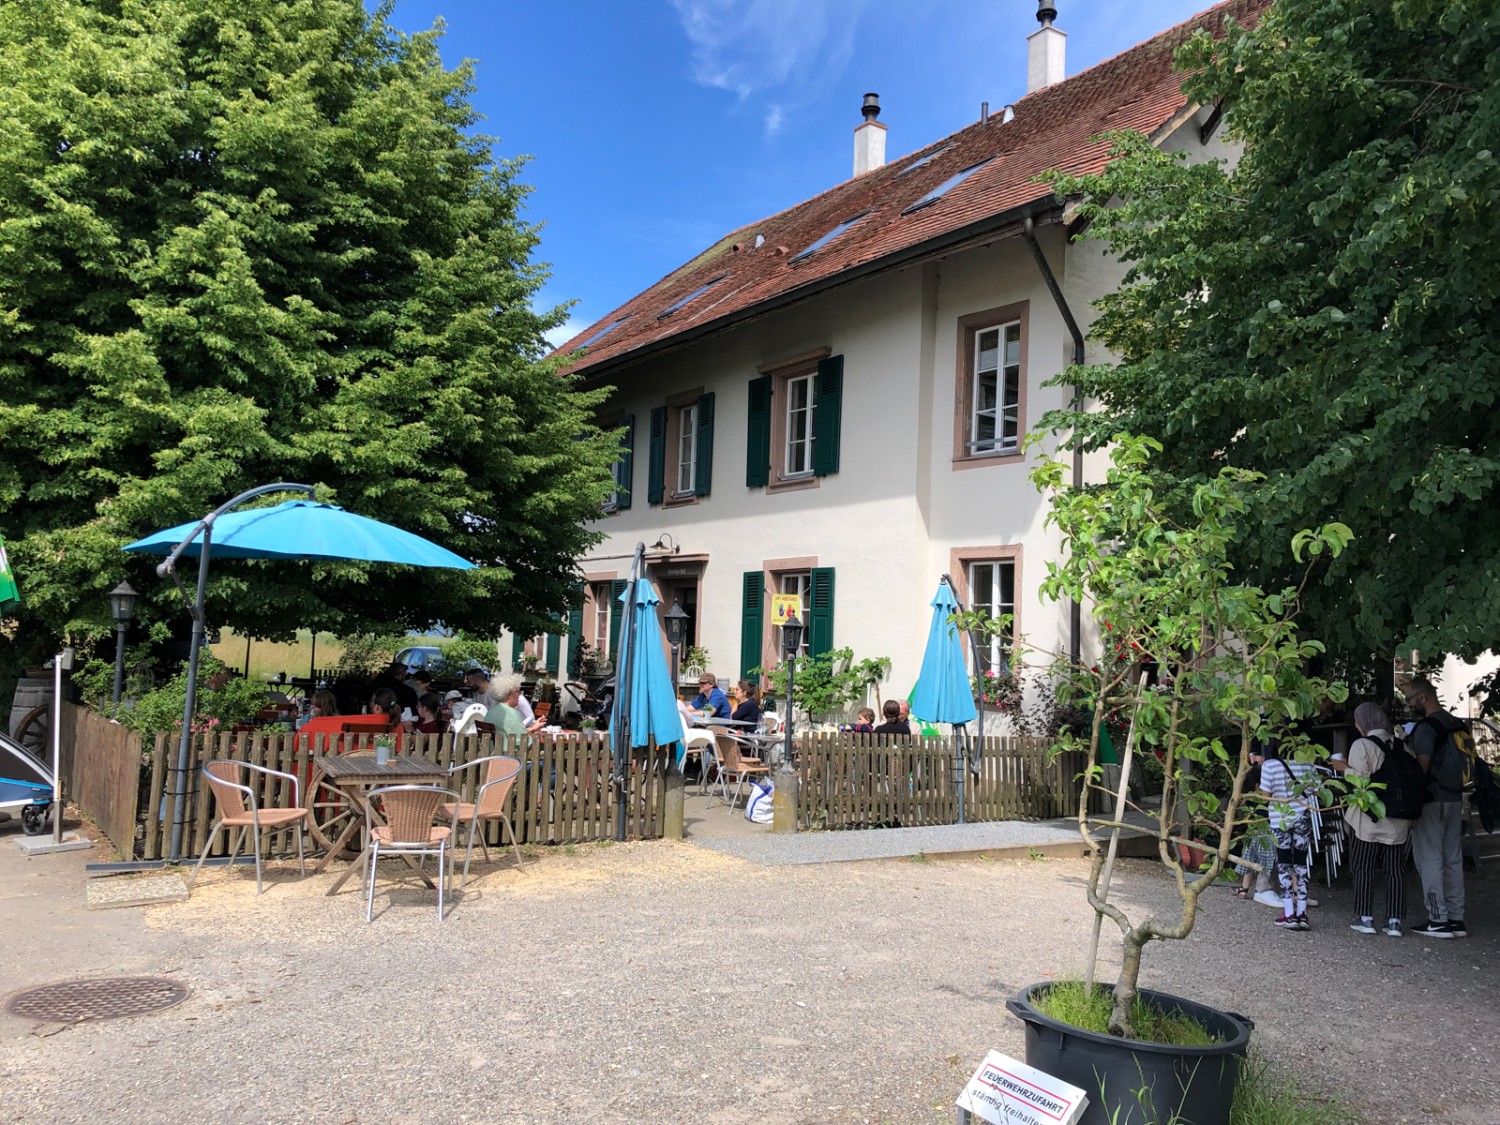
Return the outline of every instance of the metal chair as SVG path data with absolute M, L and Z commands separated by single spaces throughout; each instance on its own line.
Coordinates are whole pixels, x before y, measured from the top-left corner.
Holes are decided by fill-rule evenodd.
M 368 867 L 366 921 L 372 921 L 376 865 L 382 853 L 404 857 L 434 855 L 438 856 L 438 919 L 444 921 L 444 906 L 448 879 L 451 873 L 451 841 L 457 830 L 456 818 L 450 817 L 450 825 L 436 826 L 432 823 L 437 812 L 446 802 L 457 803 L 460 795 L 442 786 L 422 785 L 397 785 L 373 789 L 369 792 L 365 810 L 366 829 L 370 839 Z M 370 806 L 377 798 L 381 800 L 387 824 L 375 825 L 372 820 Z
M 306 876 L 303 831 L 309 810 L 301 806 L 299 779 L 291 774 L 231 759 L 215 759 L 203 765 L 204 776 L 218 804 L 220 817 L 211 830 L 200 858 L 187 884 L 189 892 L 221 829 L 237 827 L 241 830 L 229 853 L 230 865 L 243 846 L 246 833 L 253 833 L 253 840 L 258 894 L 263 892 L 261 837 L 263 831 L 295 825 L 300 874 Z M 265 776 L 285 779 L 292 784 L 293 807 L 260 808 L 255 788 L 243 782 L 245 769 Z
M 718 762 L 715 750 L 715 736 L 713 732 L 703 728 L 692 727 L 688 722 L 687 717 L 679 712 L 682 724 L 683 737 L 679 754 L 679 767 L 683 767 L 689 754 L 699 754 L 700 768 L 700 782 L 701 790 L 704 794 L 708 794 L 710 767 L 718 768 Z
M 518 758 L 496 755 L 453 766 L 449 771 L 450 776 L 462 773 L 477 766 L 485 765 L 485 774 L 472 803 L 463 802 L 442 805 L 442 815 L 453 817 L 455 824 L 466 821 L 469 825 L 464 867 L 460 882 L 460 890 L 464 886 L 469 870 L 475 836 L 482 821 L 500 820 L 504 830 L 510 836 L 519 869 L 523 863 L 514 831 L 506 810 L 509 796 L 523 765 Z M 491 859 L 483 833 L 478 832 L 486 863 Z
M 770 767 L 758 758 L 746 755 L 739 740 L 727 733 L 719 733 L 715 735 L 718 766 L 718 779 L 725 802 L 732 809 L 742 793 L 747 779 L 770 774 Z M 733 799 L 729 798 L 728 785 L 730 780 L 737 782 Z

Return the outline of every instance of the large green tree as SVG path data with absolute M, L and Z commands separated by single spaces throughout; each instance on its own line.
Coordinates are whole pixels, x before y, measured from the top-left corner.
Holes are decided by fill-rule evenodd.
M 1234 169 L 1173 159 L 1139 137 L 1120 137 L 1121 159 L 1096 179 L 1057 179 L 1059 192 L 1081 195 L 1092 232 L 1133 266 L 1126 286 L 1104 300 L 1095 332 L 1123 362 L 1068 374 L 1104 407 L 1098 416 L 1068 419 L 1095 445 L 1121 429 L 1155 436 L 1165 446 L 1157 464 L 1190 487 L 1231 466 L 1265 473 L 1235 551 L 1250 580 L 1273 586 L 1295 569 L 1288 547 L 1295 530 L 1342 519 L 1355 539 L 1307 594 L 1304 622 L 1334 650 L 1352 659 L 1405 647 L 1469 656 L 1500 643 L 1500 325 L 1495 306 L 1500 292 L 1500 18 L 1493 0 L 1278 0 L 1257 27 L 1190 42 L 1178 55 L 1194 99 L 1220 106 L 1245 153 Z
M 606 491 L 618 441 L 590 424 L 600 393 L 580 391 L 546 356 L 543 334 L 564 316 L 532 308 L 545 273 L 532 261 L 538 228 L 523 219 L 519 161 L 496 158 L 492 139 L 472 132 L 471 67 L 444 68 L 435 31 L 405 36 L 357 0 L 6 0 L 0 10 L 0 517 L 27 603 L 14 636 L 36 647 L 101 626 L 104 592 L 125 576 L 152 596 L 146 612 L 181 622 L 182 607 L 145 561 L 119 553 L 127 540 L 199 516 L 244 488 L 284 479 L 316 484 L 340 505 L 428 536 L 484 566 L 480 572 L 406 571 L 350 564 L 220 563 L 210 591 L 210 621 L 266 636 L 303 626 L 351 631 L 447 623 L 481 631 L 536 631 L 568 601 L 574 558 L 594 540 L 586 525 Z

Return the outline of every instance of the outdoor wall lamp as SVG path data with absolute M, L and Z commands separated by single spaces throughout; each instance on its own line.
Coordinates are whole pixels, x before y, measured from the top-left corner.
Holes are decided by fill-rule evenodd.
M 675 539 L 670 533 L 662 533 L 650 548 L 654 551 L 670 551 L 670 553 L 675 555 L 680 553 L 680 546 Z
M 117 707 L 122 696 L 126 629 L 133 616 L 138 594 L 127 581 L 123 581 L 108 594 L 112 618 L 116 622 L 117 642 L 112 699 L 113 704 Z

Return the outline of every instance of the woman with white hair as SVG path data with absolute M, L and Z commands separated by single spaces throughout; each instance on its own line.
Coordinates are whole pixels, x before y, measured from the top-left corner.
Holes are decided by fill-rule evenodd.
M 1411 821 L 1387 816 L 1377 821 L 1361 810 L 1350 807 L 1344 817 L 1355 835 L 1350 849 L 1350 866 L 1353 877 L 1357 918 L 1350 928 L 1356 933 L 1372 935 L 1377 932 L 1375 920 L 1375 893 L 1377 878 L 1383 872 L 1386 885 L 1386 920 L 1383 933 L 1392 937 L 1401 937 L 1405 908 L 1406 867 L 1410 854 Z M 1354 723 L 1361 736 L 1351 747 L 1347 764 L 1337 759 L 1329 763 L 1333 768 L 1368 778 L 1381 768 L 1387 754 L 1408 752 L 1392 743 L 1387 715 L 1379 705 L 1366 701 L 1354 710 Z
M 491 692 L 496 701 L 485 715 L 485 722 L 493 724 L 497 735 L 504 737 L 512 735 L 524 736 L 527 732 L 526 724 L 517 707 L 521 693 L 522 679 L 519 674 L 510 673 L 495 677 L 491 682 Z

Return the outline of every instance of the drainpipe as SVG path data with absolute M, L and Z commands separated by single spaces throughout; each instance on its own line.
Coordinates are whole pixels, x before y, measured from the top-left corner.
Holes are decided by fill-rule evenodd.
M 1085 351 L 1084 336 L 1075 319 L 1036 238 L 1034 218 L 1028 214 L 1023 221 L 1022 234 L 1033 256 L 1044 282 L 1073 340 L 1073 364 L 1078 367 L 1084 365 Z M 1069 657 L 1075 666 L 1081 662 L 1081 604 L 1074 600 L 1070 605 L 1070 630 Z M 1081 446 L 1076 440 L 1073 451 L 1072 487 L 1079 490 L 1083 485 L 1083 456 Z M 1071 408 L 1075 413 L 1082 410 L 1082 397 L 1075 383 L 1072 388 Z

